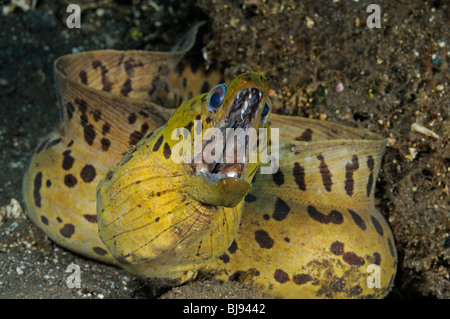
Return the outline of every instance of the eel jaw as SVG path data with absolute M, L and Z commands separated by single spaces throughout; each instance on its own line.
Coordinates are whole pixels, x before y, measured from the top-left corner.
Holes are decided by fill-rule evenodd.
M 263 93 L 259 88 L 244 88 L 237 93 L 229 109 L 228 115 L 223 119 L 219 125 L 223 138 L 223 148 L 222 161 L 214 162 L 210 164 L 205 162 L 192 164 L 195 175 L 206 175 L 210 180 L 215 181 L 228 177 L 237 178 L 242 178 L 242 174 L 249 159 L 249 140 L 248 131 L 250 127 L 255 127 L 258 111 L 262 107 Z M 234 139 L 234 135 L 232 133 L 227 140 L 227 128 L 234 129 L 242 129 L 245 135 L 245 154 L 243 159 L 237 159 L 238 151 L 238 143 L 234 143 L 234 160 L 231 162 L 226 162 L 226 151 L 227 141 L 230 137 Z M 205 148 L 212 140 L 208 140 L 203 142 L 202 153 Z

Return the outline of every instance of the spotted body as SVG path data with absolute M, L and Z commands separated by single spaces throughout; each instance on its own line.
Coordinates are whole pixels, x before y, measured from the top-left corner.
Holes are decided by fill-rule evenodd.
M 386 141 L 375 134 L 326 122 L 271 114 L 266 111 L 268 83 L 262 75 L 247 72 L 221 87 L 225 92 L 215 110 L 215 84 L 222 82 L 220 72 L 207 72 L 194 63 L 179 62 L 192 45 L 198 25 L 186 35 L 170 53 L 131 51 L 97 51 L 61 57 L 55 64 L 58 97 L 62 121 L 57 131 L 50 134 L 38 145 L 24 178 L 23 191 L 29 217 L 57 243 L 71 250 L 100 261 L 118 265 L 137 275 L 170 279 L 179 283 L 194 278 L 200 271 L 224 281 L 239 280 L 278 297 L 307 297 L 339 298 L 384 297 L 391 288 L 396 268 L 396 250 L 389 226 L 374 206 L 374 187 Z M 172 156 L 180 139 L 173 139 L 171 134 L 176 128 L 203 134 L 209 128 L 226 128 L 242 112 L 246 128 L 279 128 L 279 148 L 270 150 L 279 153 L 279 170 L 273 174 L 260 174 L 260 162 L 241 165 L 208 165 L 204 163 L 175 163 Z M 375 288 L 368 287 L 369 265 L 375 265 Z M 245 113 L 241 92 L 249 102 L 253 93 L 259 96 Z

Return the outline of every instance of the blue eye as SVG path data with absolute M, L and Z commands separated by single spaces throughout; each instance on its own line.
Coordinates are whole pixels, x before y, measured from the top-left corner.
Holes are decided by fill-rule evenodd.
M 216 86 L 210 91 L 210 92 L 207 99 L 207 107 L 210 112 L 212 112 L 218 109 L 222 104 L 226 92 L 226 88 L 224 84 L 220 84 Z
M 267 98 L 266 103 L 261 113 L 261 118 L 262 124 L 266 123 L 268 120 L 270 116 L 272 110 L 272 106 L 271 102 L 269 98 Z

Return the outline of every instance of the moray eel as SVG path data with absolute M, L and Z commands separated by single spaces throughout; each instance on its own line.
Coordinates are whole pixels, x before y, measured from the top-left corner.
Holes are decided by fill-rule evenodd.
M 117 265 L 138 276 L 166 279 L 178 284 L 194 279 L 199 273 L 224 281 L 240 281 L 275 297 L 288 298 L 378 298 L 386 296 L 392 286 L 396 271 L 397 255 L 394 240 L 387 222 L 374 205 L 375 184 L 386 141 L 376 134 L 328 122 L 273 114 L 268 96 L 269 80 L 259 73 L 247 72 L 226 83 L 217 69 L 207 71 L 198 64 L 182 58 L 194 43 L 197 25 L 169 52 L 119 51 L 109 50 L 86 52 L 62 57 L 55 62 L 58 101 L 62 121 L 57 129 L 42 140 L 33 154 L 23 182 L 23 192 L 28 216 L 56 243 L 75 252 L 102 262 Z M 243 140 L 227 134 L 228 129 L 244 132 Z M 256 132 L 256 138 L 248 132 Z

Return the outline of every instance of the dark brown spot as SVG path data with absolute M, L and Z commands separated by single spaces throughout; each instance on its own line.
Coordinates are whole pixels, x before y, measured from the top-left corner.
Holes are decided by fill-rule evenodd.
M 374 259 L 373 263 L 379 265 L 381 264 L 381 256 L 378 252 L 374 252 L 373 255 Z
M 133 58 L 129 58 L 129 59 L 124 61 L 124 68 L 128 76 L 129 76 L 133 77 L 135 74 L 134 68 L 139 67 L 143 67 L 144 64 L 141 62 L 136 62 Z
M 364 265 L 365 262 L 363 258 L 352 252 L 345 252 L 342 257 L 344 261 L 352 266 L 354 266 L 358 267 Z
M 374 171 L 373 170 L 375 166 L 375 163 L 373 157 L 370 155 L 368 156 L 367 165 L 370 171 Z
M 108 123 L 104 123 L 106 124 L 103 124 L 102 129 L 102 135 L 107 135 L 105 134 L 109 133 L 111 127 L 110 126 Z
M 331 244 L 330 249 L 330 250 L 333 254 L 338 255 L 342 255 L 344 252 L 344 244 L 338 241 L 335 241 Z
M 228 281 L 239 281 L 239 279 L 242 274 L 242 272 L 241 271 L 237 271 L 233 273 L 228 277 Z
M 296 138 L 295 139 L 295 140 L 300 141 L 311 141 L 312 137 L 312 135 L 313 131 L 311 129 L 307 128 L 301 135 Z
M 82 113 L 86 113 L 88 106 L 87 102 L 84 100 L 77 98 L 75 98 L 75 102 L 78 106 L 80 112 Z
M 389 237 L 387 241 L 391 256 L 394 257 L 395 257 L 395 254 L 393 245 L 390 238 Z
M 359 167 L 358 159 L 357 155 L 353 155 L 352 158 L 352 163 L 350 163 L 346 164 L 345 168 L 346 172 L 345 185 L 344 187 L 346 191 L 347 195 L 352 196 L 353 194 L 354 188 L 354 184 L 353 173 L 360 168 Z
M 105 179 L 108 181 L 110 181 L 113 175 L 113 172 L 110 170 L 109 170 L 106 175 Z
M 59 217 L 56 218 L 56 219 L 58 223 L 62 223 L 62 219 Z
M 375 164 L 373 157 L 369 155 L 369 157 L 368 155 L 367 165 L 370 171 L 370 173 L 368 178 L 368 182 L 366 186 L 366 194 L 368 198 L 370 196 L 373 185 L 373 172 Z
M 290 238 L 286 237 L 284 237 L 283 240 L 288 243 L 290 242 Z
M 163 150 L 163 154 L 165 158 L 165 159 L 169 159 L 171 155 L 171 149 L 169 145 L 167 144 L 169 143 L 165 143 L 164 146 Z
M 184 70 L 185 66 L 183 62 L 184 61 L 181 61 L 176 65 L 175 70 L 177 71 L 178 75 L 182 75 L 182 74 Z M 185 79 L 184 77 L 183 79 Z
M 207 124 L 210 124 L 212 121 L 213 120 L 209 117 L 207 117 L 205 121 L 206 121 Z
M 95 214 L 86 214 L 82 216 L 89 222 L 92 223 L 97 223 L 97 215 Z
M 42 142 L 37 148 L 36 150 L 36 154 L 38 154 L 44 149 L 46 144 L 49 140 L 48 138 Z
M 52 141 L 47 144 L 46 149 L 48 149 L 60 143 L 62 139 L 63 138 L 59 138 L 57 139 L 56 139 Z
M 80 115 L 80 123 L 82 127 L 85 127 L 88 123 L 88 118 L 86 113 L 84 113 Z
M 356 225 L 362 229 L 362 230 L 366 230 L 366 225 L 364 221 L 361 217 L 360 215 L 353 211 L 349 209 L 348 209 Z
M 159 149 L 163 141 L 163 135 L 161 135 L 155 143 L 153 147 L 153 152 L 157 152 Z
M 92 64 L 93 68 L 96 69 L 100 67 L 101 71 L 102 83 L 103 87 L 103 91 L 108 92 L 110 92 L 112 87 L 112 84 L 107 77 L 108 69 L 104 66 L 102 64 L 99 60 L 95 60 Z
M 49 187 L 52 185 L 51 180 L 47 180 L 46 182 L 46 186 Z
M 331 192 L 332 186 L 333 184 L 332 179 L 332 175 L 325 161 L 324 157 L 320 154 L 318 156 L 317 154 L 317 159 L 320 161 L 319 170 L 322 177 L 323 184 L 325 188 L 328 192 Z
M 248 203 L 256 201 L 257 197 L 255 195 L 248 193 L 245 198 L 244 201 L 246 202 L 250 202 Z
M 191 102 L 191 103 L 190 107 L 193 108 L 193 106 L 197 103 L 197 99 L 193 99 Z
M 300 285 L 306 284 L 308 282 L 313 280 L 313 279 L 310 275 L 306 274 L 297 274 L 299 275 L 294 275 L 292 279 L 295 284 Z
M 305 191 L 306 191 L 305 174 L 305 169 L 297 162 L 294 163 L 293 173 L 294 179 L 300 190 Z
M 94 110 L 93 113 L 93 117 L 95 122 L 98 122 L 101 118 L 102 114 L 100 110 Z
M 84 182 L 88 183 L 94 180 L 96 176 L 96 172 L 95 167 L 89 164 L 86 164 L 82 169 L 80 173 L 80 176 Z
M 72 152 L 69 150 L 65 150 L 67 151 L 63 152 L 63 159 L 62 168 L 65 170 L 70 170 L 72 167 L 75 160 L 70 154 Z
M 141 140 L 144 135 L 140 132 L 139 131 L 135 131 L 131 133 L 129 139 L 129 145 L 135 145 Z
M 149 117 L 149 114 L 146 112 L 141 110 L 140 112 L 139 110 L 139 114 L 144 117 L 147 118 Z
M 93 145 L 94 140 L 96 136 L 96 133 L 94 128 L 93 125 L 89 124 L 84 127 L 84 138 L 86 142 L 90 145 Z
M 47 217 L 42 215 L 41 218 L 41 222 L 46 225 L 49 225 L 49 222 Z
M 228 247 L 228 251 L 232 254 L 235 254 L 238 248 L 238 246 L 235 240 L 233 240 L 233 241 L 229 248 Z
M 87 75 L 86 71 L 82 70 L 79 73 L 79 78 L 80 76 L 81 83 L 87 85 L 88 82 Z
M 105 256 L 108 252 L 104 249 L 100 247 L 94 247 L 93 250 L 97 255 L 101 256 Z
M 64 183 L 67 187 L 71 188 L 75 186 L 77 184 L 77 180 L 76 177 L 71 174 L 66 174 L 64 178 Z
M 147 135 L 144 137 L 148 139 L 149 138 L 153 135 L 153 131 L 151 132 Z
M 375 228 L 375 229 L 380 236 L 383 236 L 384 234 L 383 228 L 382 227 L 378 220 L 373 216 L 371 216 L 371 220 Z
M 315 220 L 325 224 L 331 223 L 336 224 L 342 224 L 343 222 L 343 215 L 339 212 L 335 210 L 331 210 L 331 212 L 327 215 L 324 214 L 320 212 L 314 207 L 310 205 L 307 208 L 308 213 L 312 219 L 313 218 Z
M 141 132 L 143 136 L 149 129 L 149 125 L 147 123 L 143 123 L 141 126 Z
M 101 147 L 103 151 L 108 151 L 109 148 L 111 143 L 109 139 L 105 138 L 102 138 L 101 141 Z
M 33 196 L 36 207 L 41 207 L 41 202 L 42 198 L 41 197 L 40 190 L 42 186 L 42 172 L 38 172 L 35 177 L 34 179 Z
M 74 144 L 74 140 L 72 140 L 68 143 L 67 147 L 69 148 Z
M 132 80 L 128 78 L 123 84 L 121 88 L 120 94 L 124 96 L 128 97 L 129 94 L 132 90 Z
M 274 243 L 274 241 L 269 235 L 266 231 L 262 230 L 256 230 L 255 233 L 255 239 L 261 248 L 269 249 L 273 247 Z
M 160 218 L 161 217 L 157 217 L 156 219 L 155 217 L 155 222 L 159 222 Z
M 272 175 L 273 180 L 276 185 L 279 186 L 283 185 L 285 181 L 284 179 L 284 175 L 280 169 L 278 169 L 278 171 Z
M 69 120 L 70 119 L 72 119 L 74 111 L 75 111 L 73 104 L 70 102 L 68 102 L 66 106 L 66 108 Z
M 75 230 L 75 226 L 71 224 L 65 224 L 59 231 L 62 236 L 66 238 L 69 238 L 74 234 Z
M 225 264 L 229 262 L 230 261 L 230 257 L 225 253 L 223 255 L 218 258 L 221 259 Z
M 291 208 L 290 207 L 285 201 L 280 198 L 278 198 L 276 204 L 275 203 L 275 208 L 272 216 L 275 220 L 280 221 L 285 219 L 289 212 Z
M 280 269 L 276 269 L 274 273 L 274 279 L 278 282 L 282 284 L 285 283 L 290 280 L 289 277 L 289 275 L 287 273 Z
M 128 123 L 130 124 L 134 124 L 136 122 L 137 118 L 137 117 L 136 113 L 132 112 L 134 113 L 130 113 L 130 115 L 128 117 Z
M 270 218 L 271 217 L 267 214 L 264 214 L 263 217 L 264 220 L 269 220 Z

